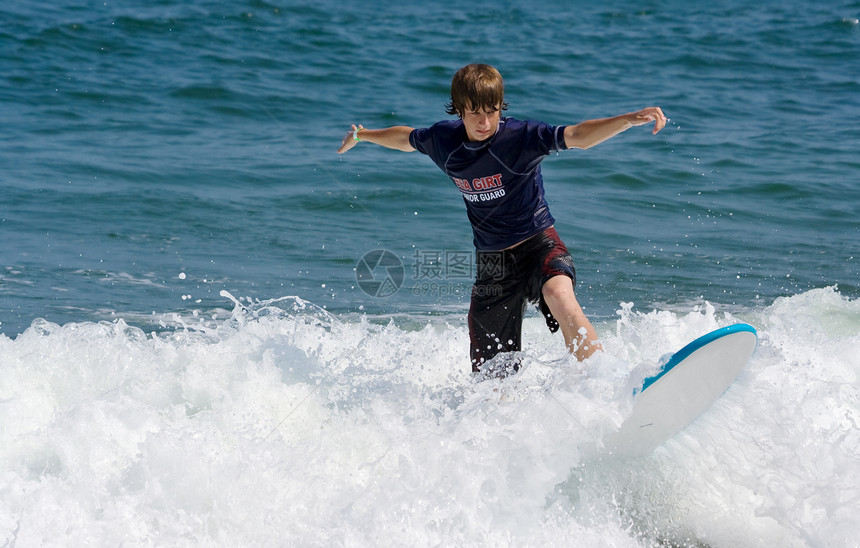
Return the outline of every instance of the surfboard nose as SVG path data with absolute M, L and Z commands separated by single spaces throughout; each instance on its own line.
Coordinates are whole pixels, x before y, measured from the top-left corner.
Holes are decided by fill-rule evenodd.
M 691 423 L 708 409 L 732 384 L 753 354 L 757 345 L 757 331 L 749 324 L 736 324 L 716 330 L 696 339 L 669 357 L 656 374 L 644 380 L 640 389 L 634 391 L 635 397 L 632 412 L 616 433 L 607 439 L 607 447 L 615 454 L 623 456 L 642 455 L 652 450 Z

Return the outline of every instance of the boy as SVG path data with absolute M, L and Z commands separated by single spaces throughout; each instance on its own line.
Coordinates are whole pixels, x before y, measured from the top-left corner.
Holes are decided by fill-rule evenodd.
M 572 258 L 553 227 L 554 220 L 545 201 L 540 162 L 552 152 L 572 148 L 588 149 L 632 127 L 654 122 L 654 134 L 665 126 L 666 118 L 659 107 L 651 107 L 632 113 L 565 126 L 551 126 L 542 122 L 522 121 L 500 115 L 506 108 L 502 76 L 495 68 L 482 64 L 471 64 L 462 68 L 454 75 L 447 112 L 459 119 L 439 122 L 428 128 L 418 129 L 402 126 L 373 130 L 353 125 L 338 151 L 343 154 L 362 140 L 402 151 L 417 150 L 429 156 L 452 180 L 462 193 L 473 232 L 477 255 L 477 273 L 468 316 L 473 371 L 479 372 L 483 363 L 500 353 L 520 350 L 522 321 L 527 302 L 538 303 L 552 333 L 560 328 L 569 351 L 581 362 L 600 349 L 596 332 L 579 305 L 574 292 L 576 277 Z

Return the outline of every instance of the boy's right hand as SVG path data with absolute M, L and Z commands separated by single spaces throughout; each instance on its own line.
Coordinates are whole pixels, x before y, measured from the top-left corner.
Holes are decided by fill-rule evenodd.
M 354 138 L 355 132 L 364 129 L 360 123 L 357 127 L 354 123 L 351 127 L 351 129 L 344 137 L 341 145 L 337 152 L 340 154 L 344 153 L 354 147 L 359 141 Z

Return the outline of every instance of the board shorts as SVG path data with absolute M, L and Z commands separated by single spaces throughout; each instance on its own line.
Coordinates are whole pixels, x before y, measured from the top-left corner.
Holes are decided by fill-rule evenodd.
M 468 320 L 471 347 L 470 354 L 473 372 L 480 372 L 482 364 L 500 353 L 515 352 L 521 350 L 521 334 L 522 322 L 528 302 L 537 304 L 551 332 L 555 332 L 560 328 L 542 296 L 542 286 L 551 278 L 557 275 L 566 275 L 576 284 L 576 277 L 573 259 L 554 228 L 551 227 L 510 249 L 492 252 L 478 251 L 476 280 L 472 289 L 471 302 Z M 519 360 L 515 356 L 509 364 L 501 364 L 501 369 L 519 370 Z

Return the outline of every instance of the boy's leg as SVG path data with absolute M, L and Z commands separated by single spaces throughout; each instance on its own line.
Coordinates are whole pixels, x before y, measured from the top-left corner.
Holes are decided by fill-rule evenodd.
M 506 289 L 504 284 L 494 285 L 483 285 L 477 284 L 473 287 L 468 322 L 471 346 L 470 352 L 473 373 L 480 371 L 482 364 L 500 353 L 521 350 L 521 327 L 526 305 L 525 301 L 520 294 Z M 516 363 L 510 365 L 516 369 Z
M 602 349 L 598 341 L 597 335 L 591 323 L 585 315 L 576 299 L 571 278 L 565 275 L 555 275 L 545 282 L 541 290 L 543 298 L 553 316 L 558 323 L 568 348 L 576 357 L 579 361 L 583 361 L 597 351 Z

